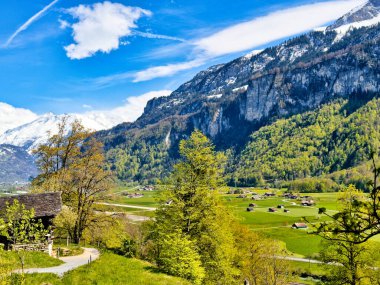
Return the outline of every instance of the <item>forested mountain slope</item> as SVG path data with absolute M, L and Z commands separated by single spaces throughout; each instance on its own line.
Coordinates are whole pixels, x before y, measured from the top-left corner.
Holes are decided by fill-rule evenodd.
M 233 160 L 231 171 L 231 180 L 244 185 L 252 185 L 262 181 L 287 180 L 322 175 L 349 168 L 359 165 L 367 161 L 371 150 L 379 148 L 380 144 L 380 99 L 376 98 L 357 109 L 357 101 L 340 99 L 333 103 L 325 105 L 314 111 L 308 112 L 279 120 L 273 124 L 262 128 L 251 136 L 251 140 L 237 158 Z

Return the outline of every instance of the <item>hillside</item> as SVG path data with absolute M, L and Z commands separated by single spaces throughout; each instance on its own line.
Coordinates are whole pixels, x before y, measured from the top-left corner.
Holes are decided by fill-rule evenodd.
M 191 285 L 188 281 L 175 277 L 170 276 L 157 272 L 156 268 L 154 268 L 152 264 L 135 259 L 130 259 L 117 255 L 109 253 L 105 253 L 100 258 L 89 265 L 83 266 L 66 274 L 61 278 L 53 274 L 28 274 L 26 277 L 26 283 L 31 285 L 34 284 L 52 284 L 56 285 L 65 284 L 102 284 L 106 285 L 110 284 L 137 285 L 135 284 L 158 285 Z
M 180 139 L 185 138 L 195 129 L 199 129 L 213 140 L 218 150 L 233 153 L 231 161 L 239 160 L 247 161 L 249 166 L 241 166 L 242 162 L 237 161 L 238 180 L 242 178 L 244 171 L 258 173 L 268 180 L 279 179 L 291 179 L 330 172 L 356 165 L 364 160 L 365 155 L 361 150 L 352 154 L 349 140 L 337 141 L 335 136 L 350 137 L 363 132 L 370 138 L 370 131 L 379 132 L 375 121 L 363 122 L 370 130 L 353 128 L 347 120 L 353 118 L 356 112 L 379 93 L 380 24 L 372 25 L 378 22 L 377 15 L 380 10 L 378 1 L 371 1 L 339 19 L 332 26 L 300 36 L 273 47 L 268 48 L 257 54 L 251 53 L 226 64 L 217 65 L 199 73 L 190 81 L 182 85 L 168 97 L 156 98 L 148 102 L 143 114 L 136 122 L 122 124 L 110 130 L 98 132 L 96 136 L 104 142 L 110 166 L 122 180 L 135 180 L 145 182 L 164 177 L 178 155 L 177 146 Z M 255 155 L 261 155 L 260 150 L 252 151 L 262 141 L 263 132 L 270 132 L 263 137 L 274 141 L 272 147 L 280 146 L 281 141 L 276 136 L 281 135 L 284 141 L 300 138 L 292 147 L 298 149 L 287 154 L 288 150 L 278 150 L 282 154 L 273 162 L 274 150 L 257 160 Z M 306 137 L 299 133 L 297 137 L 292 136 L 292 129 L 304 128 L 302 119 L 292 118 L 291 123 L 295 126 L 276 135 L 276 129 L 280 130 L 287 119 L 294 115 L 299 115 L 309 121 Z M 345 100 L 348 109 L 344 115 L 343 105 L 332 107 L 331 113 L 321 114 L 323 106 L 340 99 Z M 334 128 L 336 120 L 349 125 L 342 125 L 342 130 Z M 298 154 L 300 149 L 304 156 L 291 160 L 293 155 Z M 319 123 L 315 117 L 322 116 L 326 122 Z M 306 139 L 314 136 L 322 138 L 310 142 Z M 281 166 L 285 158 L 291 159 L 285 166 Z M 266 126 L 270 129 L 260 129 Z M 316 148 L 319 152 L 313 153 Z
M 252 134 L 250 141 L 233 163 L 231 180 L 241 184 L 251 184 L 260 183 L 263 179 L 267 181 L 282 180 L 289 180 L 326 174 L 353 167 L 361 164 L 368 160 L 370 150 L 380 147 L 380 123 L 378 119 L 380 115 L 380 99 L 376 98 L 356 109 L 358 102 L 354 100 L 339 100 L 333 103 L 325 105 L 314 111 L 293 116 L 287 119 L 282 119 L 269 126 L 264 127 Z
M 5 183 L 23 182 L 27 182 L 31 176 L 35 176 L 37 173 L 37 169 L 34 163 L 34 158 L 26 152 L 23 148 L 11 145 L 5 145 L 0 144 L 0 182 Z

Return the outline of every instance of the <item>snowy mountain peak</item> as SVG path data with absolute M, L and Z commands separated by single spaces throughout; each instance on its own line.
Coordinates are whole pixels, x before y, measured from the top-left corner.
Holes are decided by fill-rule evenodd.
M 373 25 L 380 22 L 380 0 L 370 0 L 365 3 L 357 7 L 341 17 L 333 24 L 328 27 L 327 30 L 333 30 L 340 29 L 351 26 L 358 28 L 364 26 L 368 26 Z
M 65 115 L 56 115 L 52 113 L 47 113 L 40 116 L 32 122 L 28 123 L 7 131 L 0 136 L 0 144 L 6 144 L 18 146 L 23 148 L 30 152 L 41 144 L 46 143 L 48 137 L 48 133 L 56 133 L 58 130 L 58 124 Z M 105 123 L 104 118 L 95 116 L 85 116 L 77 114 L 68 115 L 68 123 L 70 123 L 77 119 L 81 121 L 86 128 L 96 131 L 108 128 L 114 125 L 110 122 Z

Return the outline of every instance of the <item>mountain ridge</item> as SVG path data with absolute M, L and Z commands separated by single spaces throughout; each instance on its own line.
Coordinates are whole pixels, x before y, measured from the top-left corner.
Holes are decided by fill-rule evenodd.
M 111 162 L 117 160 L 120 154 L 116 154 L 119 150 L 126 153 L 127 159 L 140 160 L 142 154 L 128 149 L 138 149 L 143 140 L 144 146 L 140 149 L 155 150 L 154 144 L 161 144 L 160 156 L 166 154 L 170 157 L 169 161 L 174 161 L 178 155 L 176 147 L 180 139 L 188 137 L 192 130 L 198 129 L 211 138 L 218 150 L 240 152 L 247 144 L 251 134 L 279 119 L 313 110 L 325 104 L 340 98 L 344 99 L 373 98 L 380 92 L 379 80 L 380 36 L 380 24 L 370 25 L 366 22 L 349 22 L 353 27 L 343 31 L 329 28 L 304 34 L 259 52 L 240 57 L 228 63 L 214 66 L 195 75 L 193 79 L 183 84 L 168 97 L 156 98 L 149 101 L 142 116 L 134 123 L 122 124 L 110 130 L 98 132 L 96 136 L 104 142 L 109 155 L 110 167 L 117 167 Z M 357 9 L 356 14 L 366 11 L 368 5 L 364 5 L 361 9 Z M 143 170 L 148 161 L 135 167 Z M 337 28 L 347 25 L 347 21 L 336 26 Z

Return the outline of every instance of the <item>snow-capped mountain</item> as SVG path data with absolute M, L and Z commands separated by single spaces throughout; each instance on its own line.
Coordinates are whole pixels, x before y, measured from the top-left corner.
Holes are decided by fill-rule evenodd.
M 380 15 L 380 0 L 370 0 L 362 5 L 354 9 L 340 18 L 333 24 L 329 26 L 328 30 L 336 29 L 344 26 L 351 25 L 355 26 L 356 28 L 360 27 L 356 25 L 367 26 L 373 24 L 375 24 L 380 21 L 379 17 Z M 360 23 L 363 24 L 365 25 L 360 25 Z
M 38 117 L 38 118 L 29 123 L 20 126 L 9 130 L 0 135 L 0 144 L 6 144 L 21 147 L 29 152 L 36 148 L 37 146 L 46 142 L 49 132 L 53 134 L 58 131 L 58 124 L 65 115 L 56 115 L 52 113 L 48 113 Z M 116 125 L 119 122 L 111 117 L 95 113 L 87 113 L 86 115 L 76 114 L 68 114 L 68 123 L 70 123 L 77 119 L 81 121 L 86 128 L 96 131 L 106 129 Z

